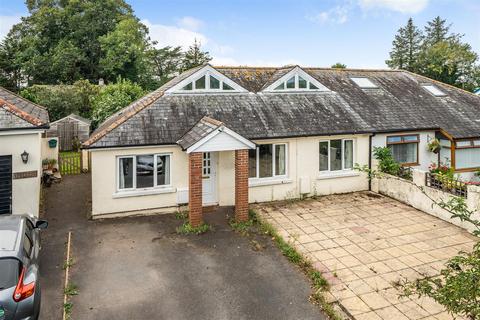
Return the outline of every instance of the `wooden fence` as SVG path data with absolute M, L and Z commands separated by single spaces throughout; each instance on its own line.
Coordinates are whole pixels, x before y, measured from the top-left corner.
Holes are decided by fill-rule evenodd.
M 59 155 L 59 169 L 61 174 L 64 175 L 71 175 L 78 174 L 82 173 L 82 159 L 81 152 L 61 152 Z

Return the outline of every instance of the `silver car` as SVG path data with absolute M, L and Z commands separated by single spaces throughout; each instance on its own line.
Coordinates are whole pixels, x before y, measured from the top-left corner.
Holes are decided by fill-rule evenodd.
M 0 320 L 27 320 L 38 319 L 40 308 L 40 298 L 39 273 L 38 258 L 40 247 L 39 229 L 45 229 L 49 224 L 43 220 L 39 220 L 26 215 L 6 215 L 0 217 Z

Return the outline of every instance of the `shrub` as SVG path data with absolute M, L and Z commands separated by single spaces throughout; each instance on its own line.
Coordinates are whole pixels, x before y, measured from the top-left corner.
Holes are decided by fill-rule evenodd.
M 396 162 L 393 158 L 391 151 L 388 147 L 374 147 L 373 154 L 375 158 L 379 161 L 379 169 L 381 172 L 397 176 L 400 172 L 401 168 L 400 164 Z

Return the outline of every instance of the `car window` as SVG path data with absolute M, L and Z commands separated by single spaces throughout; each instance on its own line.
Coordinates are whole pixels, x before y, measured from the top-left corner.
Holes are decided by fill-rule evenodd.
M 29 257 L 31 256 L 32 246 L 32 242 L 30 238 L 27 234 L 25 234 L 24 239 L 24 249 L 27 256 Z
M 32 231 L 33 231 L 34 227 L 33 223 L 28 219 L 26 219 L 27 230 L 30 235 Z
M 0 259 L 0 290 L 10 288 L 16 286 L 18 280 L 20 268 L 20 262 L 15 259 Z

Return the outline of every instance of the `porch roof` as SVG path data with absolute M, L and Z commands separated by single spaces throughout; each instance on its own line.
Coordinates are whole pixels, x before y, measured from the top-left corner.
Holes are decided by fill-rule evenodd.
M 189 153 L 196 151 L 201 152 L 247 149 L 255 148 L 255 144 L 249 140 L 243 137 L 225 126 L 222 122 L 207 116 L 204 116 L 188 131 L 176 142 L 181 148 Z

